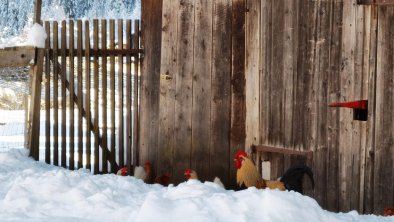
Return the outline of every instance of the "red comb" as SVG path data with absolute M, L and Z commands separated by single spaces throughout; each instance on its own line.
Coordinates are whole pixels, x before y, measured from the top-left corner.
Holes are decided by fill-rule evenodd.
M 248 157 L 247 153 L 243 150 L 238 150 L 240 151 L 236 151 L 238 152 L 236 153 L 234 158 L 237 159 L 241 157 L 241 156 L 246 157 Z
M 184 174 L 187 175 L 191 174 L 192 172 L 192 170 L 190 169 L 185 169 Z

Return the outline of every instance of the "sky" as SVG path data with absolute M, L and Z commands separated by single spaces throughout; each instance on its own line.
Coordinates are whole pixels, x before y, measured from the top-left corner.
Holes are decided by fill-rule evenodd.
M 224 189 L 212 182 L 201 182 L 197 180 L 189 180 L 174 186 L 164 187 L 157 184 L 149 185 L 131 176 L 119 176 L 114 174 L 98 175 L 93 175 L 87 170 L 72 171 L 62 168 L 35 161 L 28 157 L 27 149 L 11 149 L 7 152 L 0 153 L 0 221 L 107 221 L 197 221 L 229 221 L 302 222 L 308 221 L 339 222 L 394 222 L 394 216 L 390 217 L 371 215 L 360 215 L 355 211 L 340 213 L 329 212 L 321 208 L 315 200 L 311 198 L 292 191 L 264 190 L 258 190 L 254 188 L 238 191 Z

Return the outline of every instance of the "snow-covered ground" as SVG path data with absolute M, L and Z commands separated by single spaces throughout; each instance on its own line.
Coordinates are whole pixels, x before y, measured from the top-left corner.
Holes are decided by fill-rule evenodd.
M 11 149 L 8 153 L 0 153 L 0 221 L 135 221 L 228 221 L 303 222 L 307 221 L 344 222 L 390 222 L 394 222 L 394 217 L 386 217 L 371 215 L 360 215 L 354 211 L 346 213 L 333 213 L 322 209 L 314 199 L 294 192 L 271 190 L 259 190 L 252 188 L 242 191 L 224 190 L 214 183 L 208 182 L 202 183 L 195 180 L 182 183 L 177 186 L 164 187 L 160 185 L 148 185 L 133 177 L 123 177 L 112 174 L 104 175 L 93 175 L 85 170 L 71 171 L 61 168 L 34 161 L 28 157 L 26 149 Z

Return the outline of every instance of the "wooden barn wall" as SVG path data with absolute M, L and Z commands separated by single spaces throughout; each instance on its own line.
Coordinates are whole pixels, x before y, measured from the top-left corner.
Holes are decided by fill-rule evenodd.
M 375 91 L 376 91 L 375 104 L 375 114 L 374 154 L 373 180 L 373 188 L 371 189 L 373 202 L 373 211 L 380 211 L 383 207 L 394 206 L 394 129 L 394 117 L 393 113 L 394 105 L 394 21 L 394 6 L 388 7 L 379 7 L 377 12 L 378 16 L 377 53 L 377 65 Z
M 246 92 L 246 147 L 254 143 L 282 147 L 299 150 L 312 150 L 314 154 L 313 168 L 316 183 L 315 190 L 306 194 L 313 196 L 325 209 L 336 211 L 347 211 L 355 209 L 361 212 L 382 214 L 384 207 L 393 206 L 393 161 L 394 157 L 393 140 L 393 80 L 394 6 L 361 6 L 356 4 L 356 0 L 343 1 L 339 0 L 272 0 L 262 1 L 246 0 L 246 49 L 245 60 Z M 368 121 L 354 121 L 351 109 L 327 107 L 330 102 L 369 99 Z M 292 164 L 292 160 L 287 158 L 272 159 L 275 164 L 270 175 L 279 175 Z
M 159 12 L 152 0 L 145 2 L 142 21 L 144 26 L 144 15 L 150 20 L 145 20 L 145 28 L 149 28 L 150 32 L 145 30 L 143 34 L 148 40 L 158 41 L 146 35 L 161 36 L 161 44 L 159 49 L 151 49 L 147 41 L 144 45 L 146 58 L 142 80 L 141 116 L 140 133 L 140 163 L 146 160 L 152 161 L 158 174 L 169 172 L 175 184 L 185 180 L 183 173 L 186 168 L 195 169 L 202 181 L 211 180 L 217 175 L 229 187 L 235 185 L 235 171 L 233 161 L 233 155 L 236 149 L 244 148 L 245 140 L 245 78 L 244 74 L 245 34 L 244 30 L 245 18 L 245 0 L 168 0 L 162 1 L 162 15 L 156 14 L 152 11 Z M 149 25 L 158 26 L 160 21 L 160 29 L 149 27 Z

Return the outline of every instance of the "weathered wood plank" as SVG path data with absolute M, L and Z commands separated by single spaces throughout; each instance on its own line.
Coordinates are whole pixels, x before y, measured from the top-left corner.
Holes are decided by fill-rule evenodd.
M 28 46 L 15 47 L 17 46 L 13 47 L 8 47 L 0 49 L 0 67 L 13 67 L 24 66 L 28 66 L 30 62 L 34 59 L 35 54 L 35 50 L 34 47 Z
M 270 29 L 270 51 L 268 61 L 270 64 L 270 69 L 268 73 L 269 80 L 266 84 L 268 85 L 268 94 L 264 95 L 261 95 L 261 105 L 265 105 L 268 106 L 269 113 L 268 122 L 268 129 L 267 134 L 268 144 L 279 146 L 284 146 L 284 121 L 285 115 L 284 111 L 285 101 L 285 93 L 284 85 L 285 77 L 284 66 L 284 51 L 285 41 L 284 37 L 285 29 L 285 22 L 284 18 L 286 17 L 284 10 L 284 6 L 285 4 L 283 0 L 272 1 L 271 6 L 272 13 L 270 18 L 272 27 Z M 271 178 L 277 178 L 281 176 L 284 171 L 284 155 L 270 155 L 271 169 Z
M 131 133 L 132 130 L 131 125 L 131 97 L 132 99 L 131 92 L 131 58 L 128 54 L 128 56 L 126 56 L 126 79 L 125 77 L 126 85 L 126 110 L 125 108 L 126 116 L 126 135 L 125 133 L 126 139 L 126 163 L 128 168 L 131 169 L 132 161 L 132 154 Z M 131 49 L 132 45 L 131 20 L 126 20 L 126 49 Z
M 98 57 L 94 55 L 93 60 L 93 77 L 94 101 L 93 105 L 94 113 L 93 127 L 94 137 L 94 166 L 93 173 L 95 174 L 99 173 L 99 153 L 100 155 L 99 148 L 99 102 L 98 104 L 99 96 L 99 68 Z M 98 34 L 99 30 L 98 21 L 99 20 L 95 19 L 93 21 L 93 48 L 94 50 L 98 50 L 99 44 Z
M 124 109 L 123 102 L 124 104 L 123 95 L 123 56 L 119 55 L 118 58 L 118 68 L 117 72 L 118 72 L 117 76 L 118 80 L 118 109 L 119 111 L 118 116 L 119 120 L 118 125 L 118 138 L 119 150 L 119 166 L 124 166 L 124 155 L 125 157 L 124 150 Z M 118 19 L 118 43 L 122 43 L 117 45 L 119 49 L 123 49 L 123 21 L 122 19 Z M 131 171 L 130 167 L 128 171 L 131 176 Z
M 69 80 L 68 78 L 69 86 L 69 90 L 70 94 L 69 99 L 69 169 L 74 169 L 75 167 L 74 158 L 75 134 L 74 123 L 75 125 L 74 110 L 74 103 L 73 96 L 71 96 L 75 94 L 74 86 L 75 88 L 74 79 L 74 45 L 74 21 L 70 19 L 69 24 L 69 47 L 68 47 L 70 51 L 69 64 Z
M 161 63 L 161 75 L 164 75 L 160 82 L 160 98 L 159 111 L 160 109 L 159 118 L 159 135 L 158 142 L 160 145 L 158 151 L 158 156 L 160 156 L 157 161 L 157 168 L 159 169 L 158 173 L 164 173 L 162 171 L 167 171 L 173 175 L 173 156 L 174 144 L 175 102 L 175 86 L 177 74 L 177 48 L 178 40 L 177 42 L 178 18 L 178 11 L 176 7 L 178 3 L 178 0 L 163 1 L 162 30 Z M 168 79 L 164 77 L 168 75 Z M 147 74 L 143 73 L 141 74 L 145 75 Z
M 211 180 L 208 176 L 210 169 L 209 161 L 206 161 L 210 150 L 210 134 L 206 127 L 210 125 L 211 116 L 210 115 L 210 102 L 209 98 L 211 97 L 211 75 L 212 29 L 212 1 L 196 1 L 194 14 L 195 18 L 194 51 L 193 58 L 194 61 L 192 99 L 192 136 L 191 159 L 191 168 L 197 171 L 202 181 Z
M 283 145 L 286 147 L 293 147 L 293 130 L 294 130 L 292 122 L 294 118 L 293 112 L 294 110 L 294 86 L 297 67 L 297 56 L 298 50 L 297 46 L 298 36 L 298 29 L 297 24 L 299 13 L 297 1 L 287 0 L 283 3 L 284 20 L 283 37 L 284 44 L 283 45 L 283 83 L 284 87 L 283 94 L 283 122 L 281 126 L 283 135 Z
M 142 46 L 145 50 L 145 55 L 142 66 L 141 87 L 141 111 L 140 120 L 145 124 L 141 124 L 139 128 L 139 136 L 140 134 L 139 147 L 141 152 L 139 158 L 141 162 L 149 159 L 155 163 L 158 159 L 158 135 L 159 105 L 160 73 L 160 68 L 161 32 L 162 22 L 162 10 L 163 0 L 146 0 L 142 2 Z
M 393 205 L 394 181 L 394 173 L 393 169 L 394 161 L 394 119 L 392 113 L 394 106 L 394 86 L 393 82 L 394 46 L 394 7 L 380 7 L 378 10 L 378 22 L 377 45 L 377 59 L 376 84 L 376 104 L 375 141 L 374 164 L 374 197 L 373 212 L 380 215 L 385 207 Z
M 327 191 L 322 191 L 327 193 L 327 201 L 326 208 L 331 211 L 339 211 L 339 163 L 339 113 L 339 109 L 328 109 L 327 119 L 328 137 L 327 143 L 328 149 L 327 159 L 321 161 L 327 161 L 327 176 L 325 179 L 327 182 Z M 342 27 L 343 7 L 343 3 L 339 2 L 332 2 L 330 10 L 331 14 L 330 19 L 330 30 L 338 30 L 338 31 L 330 33 L 330 53 L 329 51 L 330 59 L 330 75 L 328 75 L 328 98 L 329 102 L 335 101 L 339 101 L 340 97 L 340 76 L 341 62 L 340 58 L 341 52 Z
M 240 149 L 244 149 L 245 141 L 245 124 L 246 112 L 245 89 L 246 89 L 245 82 L 245 12 L 246 12 L 245 8 L 246 0 L 233 0 L 232 5 L 232 57 L 231 98 L 231 116 L 230 153 L 229 159 L 230 165 L 229 181 L 228 183 L 229 187 L 236 187 L 236 173 L 235 165 L 233 162 L 233 155 Z
M 369 52 L 368 57 L 364 58 L 370 62 L 365 62 L 365 67 L 363 71 L 367 72 L 368 78 L 368 106 L 372 108 L 368 108 L 368 117 L 366 137 L 365 161 L 364 184 L 364 202 L 363 213 L 373 213 L 373 199 L 374 175 L 373 177 L 374 169 L 374 155 L 373 155 L 375 148 L 375 138 L 376 108 L 376 78 L 377 74 L 376 70 L 377 56 L 377 28 L 378 18 L 377 14 L 378 10 L 376 7 L 368 7 L 367 11 L 368 19 L 366 22 L 366 30 L 367 28 L 366 34 L 369 33 L 369 42 L 367 36 L 365 39 L 366 45 L 369 45 L 369 50 L 366 46 L 366 48 Z
M 180 182 L 184 180 L 184 176 L 183 173 L 185 169 L 190 167 L 191 151 L 192 139 L 191 141 L 192 129 L 191 121 L 192 117 L 192 113 L 190 107 L 192 107 L 192 91 L 193 69 L 193 48 L 194 26 L 194 6 L 193 2 L 181 0 L 178 6 L 179 13 L 178 16 L 178 26 L 177 39 L 178 43 L 177 50 L 177 72 L 175 89 L 176 93 L 175 102 L 175 124 L 174 128 L 175 134 L 174 149 L 173 153 L 174 157 L 173 176 L 174 182 Z
M 394 0 L 357 0 L 357 4 L 364 5 L 374 5 L 389 6 L 394 5 Z
M 316 114 L 314 117 L 316 125 L 315 142 L 311 147 L 306 147 L 306 149 L 314 150 L 315 156 L 313 166 L 313 171 L 315 178 L 327 178 L 327 163 L 326 159 L 328 154 L 328 123 L 329 121 L 327 117 L 328 107 L 328 81 L 330 74 L 331 56 L 330 58 L 331 26 L 332 6 L 331 2 L 322 1 L 316 5 L 317 10 L 316 21 L 316 36 L 313 42 L 315 48 L 314 71 L 315 75 L 316 93 L 315 105 L 316 109 Z M 316 180 L 315 185 L 314 194 L 306 192 L 307 195 L 313 195 L 316 200 L 321 204 L 325 206 L 327 205 L 327 181 L 323 180 Z
M 138 144 L 138 138 L 139 116 L 139 98 L 140 100 L 139 93 L 139 81 L 141 60 L 140 56 L 134 56 L 134 65 L 132 83 L 132 105 L 131 103 L 133 113 L 132 114 L 132 132 L 131 136 L 132 140 L 132 161 L 134 167 L 138 164 L 138 157 L 139 153 Z M 138 49 L 140 46 L 140 21 L 135 19 L 134 25 L 133 48 Z
M 77 119 L 78 125 L 77 132 L 78 130 L 78 155 L 77 168 L 79 169 L 83 167 L 83 111 L 84 107 L 83 92 L 83 66 L 82 68 L 83 62 L 83 55 L 82 51 L 83 47 L 83 41 L 82 37 L 83 33 L 82 26 L 82 22 L 81 20 L 77 20 L 77 93 L 78 101 L 77 105 L 78 109 L 78 115 Z
M 339 186 L 340 190 L 339 195 L 339 211 L 347 211 L 351 210 L 352 198 L 358 198 L 358 196 L 355 197 L 351 196 L 352 192 L 352 189 L 359 189 L 353 186 L 354 182 L 348 178 L 353 178 L 352 174 L 353 172 L 353 165 L 358 163 L 353 161 L 354 159 L 354 151 L 358 148 L 356 144 L 357 138 L 354 137 L 352 124 L 353 118 L 352 110 L 346 109 L 339 109 L 340 116 L 339 141 Z M 348 101 L 355 100 L 354 89 L 354 62 L 355 32 L 355 10 L 354 1 L 345 1 L 343 5 L 342 38 L 341 62 L 340 79 L 340 97 L 341 101 Z
M 253 42 L 250 43 L 253 44 L 255 49 L 260 51 L 257 55 L 255 52 L 252 54 L 255 59 L 252 63 L 258 62 L 259 66 L 253 68 L 255 73 L 259 69 L 259 75 L 255 74 L 248 79 L 249 74 L 250 72 L 246 70 L 247 75 L 246 90 L 249 91 L 249 85 L 253 83 L 253 91 L 257 86 L 261 89 L 257 92 L 250 92 L 252 96 L 259 95 L 256 99 L 260 104 L 253 107 L 254 113 L 250 120 L 247 121 L 251 124 L 258 119 L 260 121 L 252 128 L 250 132 L 247 131 L 246 136 L 247 138 L 249 133 L 252 133 L 256 141 L 247 142 L 246 147 L 248 147 L 253 143 L 269 144 L 269 140 L 268 136 L 270 131 L 269 127 L 270 109 L 268 102 L 269 102 L 269 91 L 272 51 L 272 1 L 262 1 L 260 5 L 257 9 L 261 9 L 258 15 L 260 18 L 259 23 L 253 22 L 253 14 L 248 13 L 247 15 L 250 15 L 250 21 L 248 26 L 259 24 L 259 29 L 257 30 L 260 34 L 260 36 L 254 36 L 254 29 L 246 32 L 251 32 L 250 36 L 254 38 Z M 260 116 L 256 116 L 256 109 L 260 110 L 259 113 Z M 258 82 L 254 83 L 253 78 L 259 78 Z M 253 106 L 253 101 L 251 100 L 249 106 Z M 247 111 L 250 109 L 247 102 Z M 258 127 L 258 131 L 254 132 L 256 127 Z M 256 13 L 254 8 L 252 13 Z M 251 97 L 246 94 L 246 98 Z M 258 118 L 255 121 L 254 118 Z
M 85 164 L 86 169 L 91 170 L 91 148 L 92 150 L 91 141 L 91 129 L 92 131 L 91 124 L 92 124 L 91 119 L 91 101 L 90 97 L 91 93 L 91 72 L 90 47 L 91 49 L 90 42 L 90 34 L 89 21 L 85 21 L 84 25 L 85 29 L 85 42 L 84 46 L 85 50 L 84 56 L 85 54 L 85 83 L 86 81 L 85 88 L 85 98 L 86 104 L 85 102 L 86 120 L 86 147 L 86 166 Z
M 247 47 L 245 54 L 245 60 L 246 86 L 245 98 L 246 104 L 246 121 L 245 125 L 246 129 L 245 150 L 253 144 L 259 144 L 261 143 L 260 139 L 261 135 L 259 123 L 261 123 L 260 114 L 260 86 L 261 82 L 260 77 L 260 63 L 264 69 L 265 67 L 265 60 L 260 60 L 260 51 L 261 47 L 264 47 L 264 43 L 261 38 L 268 34 L 265 29 L 259 25 L 268 23 L 265 16 L 263 19 L 262 15 L 266 15 L 268 1 L 247 1 L 246 9 L 247 8 L 245 25 L 246 27 L 245 40 Z M 270 70 L 261 70 L 264 72 L 268 73 Z M 266 113 L 262 113 L 263 116 Z
M 368 62 L 369 57 L 368 53 L 369 49 L 369 39 L 370 33 L 366 34 L 366 28 L 364 7 L 357 7 L 355 10 L 356 13 L 355 18 L 355 30 L 354 69 L 355 74 L 354 83 L 354 91 L 355 99 L 367 99 L 368 89 L 367 85 L 368 79 L 368 73 L 364 69 Z M 352 172 L 353 177 L 351 181 L 359 185 L 358 189 L 352 189 L 351 196 L 355 196 L 358 198 L 352 198 L 351 203 L 351 209 L 355 209 L 360 212 L 362 212 L 364 203 L 363 197 L 364 191 L 364 176 L 365 170 L 364 168 L 366 143 L 366 130 L 367 122 L 363 121 L 354 121 L 353 132 L 355 140 L 352 144 L 358 148 L 354 150 L 353 157 L 354 162 Z M 366 37 L 367 37 L 368 44 L 366 44 Z
M 48 22 L 45 22 L 45 28 L 47 36 L 45 43 L 45 162 L 48 164 L 52 163 L 51 162 L 51 108 L 50 99 L 51 83 L 50 85 L 51 79 L 51 71 L 49 50 L 51 46 L 50 29 L 50 22 L 46 21 Z
M 53 24 L 53 57 L 55 58 L 53 64 L 53 77 L 54 75 L 53 82 L 54 82 L 53 87 L 53 108 L 54 116 L 53 131 L 54 145 L 53 151 L 54 149 L 53 156 L 53 164 L 58 167 L 59 155 L 59 150 L 58 152 L 59 146 L 59 113 L 58 115 L 59 110 L 58 91 L 59 73 L 58 52 L 58 22 L 54 21 Z
M 66 27 L 67 29 L 66 21 L 63 20 L 61 23 L 61 38 L 60 36 L 61 42 L 61 67 L 60 72 L 61 84 L 60 89 L 61 87 L 61 166 L 65 168 L 67 164 L 66 159 L 66 139 L 67 135 L 66 126 L 67 122 L 66 117 L 66 110 L 67 112 L 66 104 L 67 100 L 66 89 L 66 82 L 67 66 L 67 62 L 65 54 L 67 46 L 67 38 Z
M 230 131 L 231 122 L 230 117 L 231 101 L 231 47 L 231 26 L 232 10 L 231 12 L 232 3 L 225 0 L 219 0 L 214 2 L 213 9 L 213 26 L 212 49 L 212 78 L 211 82 L 212 86 L 211 103 L 211 128 L 210 149 L 211 163 L 210 161 L 211 170 L 210 174 L 211 180 L 217 175 L 224 183 L 228 183 L 229 176 L 228 167 L 229 163 Z
M 284 119 L 285 115 L 284 110 L 284 106 L 286 106 L 285 95 L 286 92 L 284 88 L 285 75 L 289 73 L 284 73 L 284 63 L 285 59 L 284 48 L 286 42 L 284 38 L 285 30 L 285 18 L 286 16 L 284 10 L 285 5 L 284 0 L 278 0 L 276 1 L 272 1 L 272 32 L 270 33 L 272 37 L 271 59 L 270 57 L 271 69 L 269 70 L 270 80 L 268 83 L 269 89 L 268 101 L 261 101 L 269 106 L 270 116 L 268 124 L 269 129 L 268 134 L 268 143 L 274 145 L 283 146 L 284 134 Z M 291 76 L 285 76 L 290 79 L 291 79 Z
M 109 112 L 110 118 L 110 144 L 109 146 L 112 153 L 116 153 L 116 142 L 115 131 L 116 127 L 115 116 L 115 109 L 116 105 L 115 98 L 115 58 L 114 56 L 110 56 L 110 69 L 109 73 L 110 77 L 109 76 L 110 92 L 110 114 Z M 115 50 L 115 20 L 111 19 L 110 21 L 109 19 L 109 48 L 113 50 L 114 48 Z M 113 165 L 111 165 L 111 172 L 115 172 L 116 173 Z
M 102 102 L 102 109 L 101 107 L 102 113 L 102 137 L 104 141 L 107 141 L 107 86 L 107 80 L 108 82 L 107 75 L 107 57 L 105 57 L 107 56 L 101 57 L 101 75 L 102 81 L 101 86 L 102 90 L 101 94 Z M 101 20 L 101 49 L 105 50 L 107 47 L 107 21 L 105 20 Z M 103 142 L 102 145 L 104 149 L 101 149 L 102 153 L 102 173 L 107 173 L 108 171 L 108 165 L 107 158 L 108 160 L 108 155 L 106 147 L 108 146 L 107 142 Z

